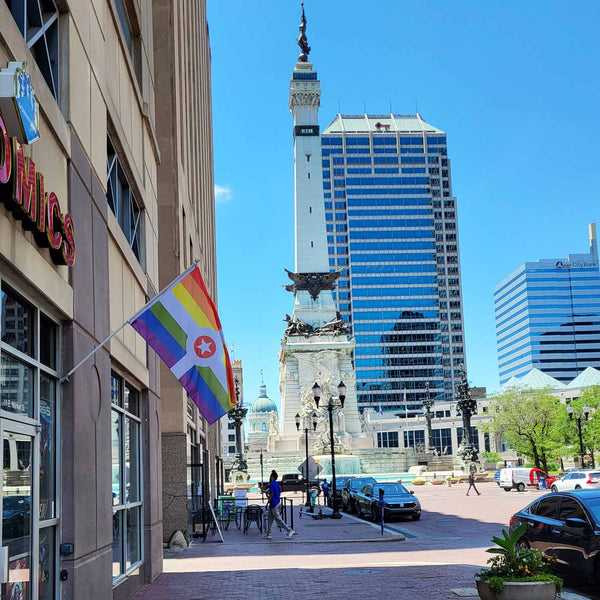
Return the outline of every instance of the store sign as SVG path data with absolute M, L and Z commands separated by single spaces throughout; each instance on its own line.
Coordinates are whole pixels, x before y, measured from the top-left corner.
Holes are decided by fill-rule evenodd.
M 31 144 L 39 139 L 39 106 L 31 82 L 26 63 L 16 62 L 9 62 L 7 68 L 0 70 L 0 110 L 4 116 L 5 123 L 21 144 Z
M 9 129 L 0 111 L 0 200 L 12 213 L 15 219 L 20 221 L 24 230 L 31 231 L 38 246 L 49 248 L 51 257 L 55 264 L 73 267 L 76 258 L 75 243 L 75 232 L 73 220 L 69 214 L 62 215 L 58 198 L 54 192 L 46 192 L 44 175 L 37 171 L 35 164 L 31 158 L 25 157 L 23 146 L 17 137 L 9 137 Z
M 564 269 L 587 268 L 598 268 L 598 262 L 587 260 L 582 261 L 565 261 L 567 262 L 559 261 L 556 262 L 555 267 L 558 271 L 560 269 Z

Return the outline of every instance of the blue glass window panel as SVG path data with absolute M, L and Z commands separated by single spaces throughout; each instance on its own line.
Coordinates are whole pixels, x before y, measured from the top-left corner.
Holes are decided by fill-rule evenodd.
M 334 193 L 334 198 L 345 198 L 346 196 L 346 194 L 344 190 L 335 190 Z
M 333 220 L 333 216 L 332 213 L 326 213 L 325 217 L 327 221 L 329 221 Z
M 398 157 L 396 156 L 375 156 L 374 159 L 374 163 L 377 164 L 398 164 Z
M 327 242 L 329 243 L 333 243 L 334 239 L 334 236 L 332 235 L 327 235 Z
M 371 158 L 369 157 L 347 157 L 347 162 L 349 165 L 352 164 L 371 164 Z
M 358 265 L 353 267 L 352 272 L 354 274 L 379 273 L 404 273 L 435 272 L 437 268 L 435 264 L 424 264 L 404 265 L 394 264 L 388 265 L 377 264 L 373 265 Z
M 326 223 L 326 231 L 328 232 L 332 232 L 333 230 L 333 224 Z
M 370 153 L 368 148 L 356 147 L 347 147 L 346 149 L 346 153 L 349 154 L 366 154 Z
M 414 276 L 391 276 L 385 277 L 381 276 L 361 277 L 352 277 L 352 286 L 363 285 L 404 285 L 427 284 L 433 285 L 437 283 L 437 277 L 434 275 L 416 275 Z
M 328 254 L 332 255 L 335 254 L 335 248 L 331 247 L 328 247 Z
M 417 173 L 426 173 L 426 168 L 424 167 L 406 167 L 402 168 L 402 174 Z
M 347 200 L 348 206 L 358 207 L 363 206 L 373 207 L 412 206 L 428 206 L 432 203 L 429 197 L 411 198 L 370 198 L 366 199 L 362 198 L 351 198 Z M 354 190 L 349 190 L 350 195 L 354 195 Z M 395 214 L 403 214 L 402 211 Z M 386 210 L 392 210 L 390 207 Z
M 392 148 L 388 147 L 383 147 L 381 148 L 374 148 L 373 152 L 376 154 L 397 154 L 397 151 L 395 147 Z
M 356 298 L 361 297 L 371 297 L 394 296 L 400 297 L 421 296 L 436 296 L 437 298 L 438 291 L 437 287 L 415 287 L 381 288 L 354 288 L 354 294 Z
M 427 136 L 427 144 L 430 145 L 445 145 L 446 143 L 446 137 L 444 136 Z
M 329 168 L 330 166 L 330 160 L 326 159 L 328 160 L 322 160 L 322 167 L 325 168 Z
M 337 225 L 336 223 L 336 231 L 346 231 L 347 229 L 347 228 L 346 224 L 342 223 L 338 223 Z
M 330 177 L 331 175 L 329 170 L 324 170 L 323 173 L 323 178 L 326 179 L 330 179 Z
M 386 241 L 379 241 L 377 242 L 355 242 L 351 243 L 351 247 L 352 251 L 366 251 L 373 250 L 377 251 L 388 250 L 418 250 L 433 249 L 436 243 L 427 241 L 423 242 Z
M 329 266 L 331 267 L 335 267 L 335 259 L 333 258 L 329 258 Z
M 321 142 L 323 146 L 329 145 L 330 146 L 341 146 L 342 144 L 342 138 L 340 137 L 327 137 L 323 136 L 321 139 Z
M 372 177 L 347 177 L 346 182 L 347 186 L 354 185 L 360 186 L 377 185 L 387 185 L 391 186 L 398 185 L 421 185 L 429 183 L 429 177 L 380 177 L 376 178 Z
M 403 154 L 423 154 L 423 148 L 410 148 L 404 147 L 400 149 L 400 153 Z
M 329 199 L 331 199 L 331 193 L 329 192 L 324 192 L 324 198 Z
M 345 220 L 346 218 L 346 217 L 345 213 L 336 213 L 335 218 L 336 216 L 336 220 Z
M 347 243 L 348 239 L 346 235 L 337 235 L 336 238 L 336 242 L 339 243 Z M 327 236 L 332 238 L 331 241 L 333 241 L 333 236 Z M 341 281 L 340 284 L 341 286 Z
M 424 156 L 402 156 L 401 159 L 401 164 L 410 164 L 408 163 L 424 164 L 425 160 Z
M 322 150 L 321 152 L 323 157 L 331 155 L 330 154 L 330 149 L 322 148 Z M 329 166 L 329 164 L 325 165 L 328 166 Z
M 334 168 L 334 175 L 339 175 L 343 176 L 345 171 L 344 168 Z
M 377 168 L 377 166 L 374 170 L 375 174 L 397 174 L 400 172 L 399 171 L 398 167 L 381 167 Z M 369 172 L 370 174 L 370 169 Z
M 433 229 L 429 231 L 420 231 L 408 230 L 398 231 L 389 229 L 397 227 L 433 227 L 433 220 L 423 219 L 388 219 L 384 220 L 351 220 L 349 224 L 352 229 L 360 227 L 367 227 L 372 229 L 365 231 L 352 231 L 351 234 L 352 239 L 386 239 L 384 238 L 404 239 L 433 238 L 434 234 Z M 375 231 L 371 228 L 384 228 Z
M 334 157 L 333 160 L 333 164 L 336 165 L 343 165 L 344 163 L 344 158 L 342 157 Z
M 348 265 L 348 258 L 338 258 L 338 265 Z
M 437 158 L 435 157 L 429 156 L 427 162 L 430 164 L 437 164 L 438 162 Z
M 330 190 L 331 188 L 331 182 L 327 181 L 324 181 L 323 184 L 323 189 L 326 190 Z
M 339 210 L 345 210 L 346 208 L 346 203 L 344 202 L 335 202 L 335 208 Z
M 349 145 L 369 145 L 369 140 L 368 136 L 347 136 L 346 139 L 346 144 Z
M 348 168 L 347 171 L 348 174 L 358 175 L 359 174 L 371 174 L 373 170 L 369 167 L 363 167 L 361 168 Z
M 343 154 L 343 149 L 341 148 L 331 148 L 330 150 L 330 154 L 332 155 L 337 154 Z
M 388 208 L 384 209 L 375 209 L 371 210 L 365 209 L 353 209 L 348 211 L 348 216 L 361 217 L 367 216 L 374 217 L 383 217 L 388 218 L 396 216 L 431 216 L 431 211 L 427 209 L 399 208 L 392 209 Z
M 435 262 L 435 255 L 432 253 L 391 253 L 383 255 L 379 255 L 371 253 L 367 254 L 356 253 L 352 252 L 352 259 L 353 263 L 362 262 L 374 262 L 375 260 L 378 262 L 401 262 L 430 261 Z
M 406 195 L 427 194 L 429 193 L 427 188 L 397 188 L 393 189 L 387 188 L 363 188 L 359 189 L 347 189 L 347 195 Z
M 420 136 L 401 136 L 400 139 L 400 145 L 423 145 L 423 138 Z
M 374 136 L 373 139 L 373 144 L 374 146 L 381 145 L 396 145 L 396 137 L 386 136 Z
M 292 76 L 293 80 L 317 80 L 317 73 L 315 72 L 299 72 L 295 71 Z

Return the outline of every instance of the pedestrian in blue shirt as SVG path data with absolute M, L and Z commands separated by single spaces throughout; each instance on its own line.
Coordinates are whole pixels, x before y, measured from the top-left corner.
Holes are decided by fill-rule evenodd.
M 330 507 L 331 505 L 331 489 L 329 484 L 326 479 L 324 479 L 321 485 L 324 497 L 324 502 L 326 506 Z
M 286 537 L 290 538 L 297 533 L 285 523 L 281 516 L 281 503 L 280 499 L 281 493 L 281 489 L 277 481 L 278 474 L 274 469 L 270 476 L 270 480 L 269 489 L 267 493 L 268 499 L 267 505 L 268 509 L 268 525 L 267 530 L 264 536 L 267 539 L 272 539 L 272 535 L 271 533 L 273 521 L 276 521 L 279 526 L 287 531 Z

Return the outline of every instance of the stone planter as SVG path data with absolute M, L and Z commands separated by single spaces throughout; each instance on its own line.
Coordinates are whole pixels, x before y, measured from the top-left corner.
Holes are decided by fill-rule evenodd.
M 553 582 L 505 582 L 502 593 L 496 594 L 491 590 L 488 582 L 476 580 L 476 583 L 479 596 L 482 600 L 552 600 L 556 599 L 556 584 Z
M 431 481 L 432 486 L 433 485 L 442 485 L 444 484 L 444 480 L 435 480 L 435 479 Z
M 415 479 L 412 481 L 412 485 L 425 485 L 425 480 L 423 479 Z

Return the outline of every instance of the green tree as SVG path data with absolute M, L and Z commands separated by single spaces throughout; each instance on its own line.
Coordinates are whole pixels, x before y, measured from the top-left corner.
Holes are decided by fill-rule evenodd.
M 491 397 L 490 412 L 492 420 L 482 427 L 485 431 L 504 438 L 517 452 L 530 458 L 537 467 L 547 471 L 549 462 L 557 457 L 568 442 L 565 438 L 563 428 L 558 424 L 567 418 L 566 407 L 547 389 L 538 390 L 530 389 L 511 388 Z
M 577 422 L 577 418 L 581 418 L 582 436 L 584 454 L 590 454 L 593 464 L 595 464 L 595 455 L 600 449 L 600 386 L 593 386 L 585 390 L 581 397 L 574 399 L 571 403 L 573 410 L 573 419 L 566 423 L 569 432 L 570 448 L 569 455 L 578 456 L 581 454 Z M 585 420 L 584 409 L 584 404 L 590 408 L 588 418 L 589 419 Z

